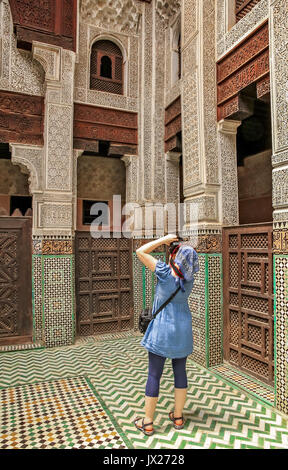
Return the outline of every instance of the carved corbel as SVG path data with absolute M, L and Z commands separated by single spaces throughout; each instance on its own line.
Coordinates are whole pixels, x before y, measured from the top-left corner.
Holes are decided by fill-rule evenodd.
M 60 80 L 61 53 L 61 48 L 59 47 L 34 41 L 33 40 L 32 49 L 33 58 L 37 60 L 42 66 L 45 72 L 46 81 L 55 81 L 59 82 Z
M 181 153 L 182 152 L 168 151 L 165 155 L 166 161 L 177 164 L 179 164 Z
M 23 173 L 29 174 L 29 187 L 31 194 L 38 192 L 43 190 L 42 186 L 43 184 L 43 170 L 42 166 L 43 160 L 43 147 L 37 146 L 24 145 L 14 144 L 10 144 L 11 156 L 11 162 L 16 165 L 19 165 Z
M 124 156 L 120 158 L 124 163 L 126 168 L 131 164 L 132 159 L 135 159 L 136 156 L 134 155 L 124 155 Z

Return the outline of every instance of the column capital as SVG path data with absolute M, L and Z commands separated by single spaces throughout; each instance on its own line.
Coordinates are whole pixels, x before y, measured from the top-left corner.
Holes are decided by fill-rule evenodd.
M 222 120 L 218 122 L 218 131 L 224 134 L 229 134 L 236 135 L 237 133 L 237 129 L 242 123 L 242 121 L 225 119 L 222 119 Z
M 138 157 L 138 155 L 132 155 L 127 154 L 123 155 L 120 159 L 124 162 L 126 168 L 127 167 L 131 164 L 132 159 L 134 159 Z
M 179 163 L 180 157 L 183 154 L 180 152 L 173 151 L 169 151 L 165 153 L 165 157 L 166 161 L 175 162 L 175 163 Z

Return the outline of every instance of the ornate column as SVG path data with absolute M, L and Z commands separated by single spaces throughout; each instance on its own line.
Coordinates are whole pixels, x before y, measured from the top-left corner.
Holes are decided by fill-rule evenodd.
M 218 151 L 220 156 L 221 166 L 220 164 L 221 172 L 221 200 L 220 209 L 222 224 L 225 225 L 239 225 L 238 190 L 237 161 L 237 153 L 236 142 L 237 128 L 241 125 L 241 121 L 223 119 L 218 124 Z
M 274 305 L 276 329 L 275 360 L 275 369 L 276 395 L 275 404 L 278 409 L 287 414 L 288 410 L 288 402 L 287 398 L 288 384 L 288 325 L 287 321 L 288 311 L 287 299 L 288 295 L 288 129 L 287 125 L 288 115 L 288 87 L 287 74 L 288 52 L 288 39 L 286 34 L 288 9 L 287 3 L 280 0 L 270 0 L 269 4 L 270 34 L 269 43 L 271 72 L 270 76 L 273 146 L 272 167 L 272 200 L 274 210 L 273 215 L 274 261 Z
M 183 62 L 182 93 L 181 98 L 182 108 L 183 152 L 184 193 L 185 201 L 198 203 L 199 209 L 199 227 L 207 228 L 219 224 L 218 209 L 218 195 L 220 187 L 219 181 L 218 160 L 216 138 L 217 133 L 216 126 L 216 84 L 215 65 L 211 57 L 215 57 L 215 43 L 213 39 L 215 35 L 215 2 L 211 0 L 184 0 L 182 10 L 182 58 Z M 187 230 L 189 233 L 189 221 L 187 221 Z
M 74 256 L 73 240 L 74 228 L 73 161 L 73 97 L 75 53 L 56 46 L 33 42 L 33 56 L 43 66 L 45 73 L 45 109 L 44 144 L 43 148 L 28 146 L 12 145 L 12 162 L 25 164 L 31 172 L 31 181 L 30 188 L 33 195 L 33 292 L 34 340 L 43 342 L 48 347 L 73 344 L 75 336 L 74 307 Z
M 193 292 L 188 301 L 193 315 L 194 346 L 193 359 L 201 364 L 208 366 L 222 363 L 222 342 L 221 337 L 222 305 L 221 292 L 222 288 L 221 273 L 222 260 L 221 249 L 221 220 L 219 212 L 220 182 L 217 141 L 216 90 L 215 49 L 216 2 L 212 0 L 183 0 L 181 13 L 182 63 L 182 78 L 181 101 L 183 164 L 183 184 L 185 203 L 192 203 L 198 206 L 198 222 L 197 227 L 198 237 L 196 249 L 199 256 L 200 271 L 196 277 Z M 193 240 L 193 228 L 195 231 L 195 220 L 187 219 L 184 232 Z
M 180 195 L 179 172 L 179 165 L 181 152 L 170 151 L 165 154 L 165 201 L 168 203 L 172 202 L 178 204 L 180 199 Z

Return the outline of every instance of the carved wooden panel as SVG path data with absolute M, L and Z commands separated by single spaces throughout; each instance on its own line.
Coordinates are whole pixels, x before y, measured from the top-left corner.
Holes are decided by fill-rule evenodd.
M 87 143 L 99 140 L 104 140 L 117 143 L 130 144 L 137 145 L 137 113 L 128 112 L 105 108 L 75 103 L 74 110 L 74 137 L 79 143 L 79 139 Z
M 107 238 L 93 239 L 90 233 L 84 232 L 76 232 L 76 300 L 77 304 L 76 309 L 78 334 L 82 336 L 128 330 L 133 327 L 133 302 L 132 273 L 132 241 L 128 239 Z
M 272 224 L 266 225 L 259 224 L 255 226 L 244 226 L 231 229 L 224 229 L 223 238 L 223 264 L 224 286 L 224 358 L 232 364 L 268 383 L 273 384 L 274 376 L 274 349 L 273 340 L 274 330 L 273 307 L 273 281 Z
M 57 45 L 68 49 L 75 50 L 76 29 L 77 17 L 77 0 L 10 0 L 10 5 L 18 43 L 25 44 L 31 46 L 33 40 Z
M 4 217 L 0 217 L 0 345 L 7 344 L 15 344 L 32 340 L 32 312 L 31 257 L 31 218 Z
M 238 95 L 240 91 L 244 89 L 253 83 L 258 82 L 269 79 L 269 34 L 268 23 L 265 22 L 248 37 L 231 51 L 217 63 L 217 88 L 218 120 L 233 116 L 239 109 Z
M 181 120 L 181 98 L 179 97 L 171 103 L 165 110 L 165 150 L 166 152 L 173 149 L 177 147 L 177 140 L 176 136 L 178 132 L 180 132 L 182 127 Z
M 44 106 L 44 98 L 42 97 L 10 92 L 1 90 L 0 93 L 0 142 L 26 143 L 28 144 L 43 145 Z

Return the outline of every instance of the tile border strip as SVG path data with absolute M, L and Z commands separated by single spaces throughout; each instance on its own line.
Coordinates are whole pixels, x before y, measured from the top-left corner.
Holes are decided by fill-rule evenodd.
M 101 406 L 105 412 L 108 416 L 116 430 L 125 443 L 129 449 L 133 449 L 135 448 L 132 443 L 123 431 L 121 427 L 107 406 L 105 402 L 102 398 L 98 391 L 96 391 L 95 387 L 90 380 L 89 375 L 83 375 L 83 377 L 86 381 L 88 385 L 97 399 L 101 405 Z

